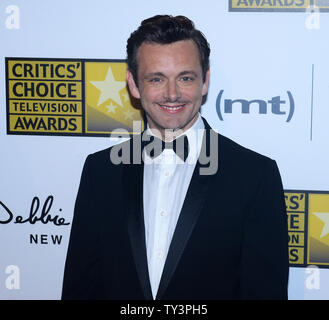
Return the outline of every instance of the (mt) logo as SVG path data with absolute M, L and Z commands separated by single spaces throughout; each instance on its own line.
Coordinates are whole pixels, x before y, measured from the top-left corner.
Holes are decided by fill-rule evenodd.
M 258 114 L 266 114 L 270 113 L 276 115 L 285 116 L 287 123 L 291 120 L 293 116 L 295 108 L 295 105 L 293 97 L 290 91 L 287 91 L 287 99 L 283 100 L 280 96 L 275 96 L 268 100 L 256 99 L 248 100 L 240 98 L 234 99 L 224 99 L 223 96 L 224 90 L 221 90 L 218 95 L 216 101 L 216 110 L 219 118 L 222 122 L 224 119 L 223 114 L 232 114 L 233 108 L 238 110 L 243 114 L 249 114 L 252 107 L 258 111 Z

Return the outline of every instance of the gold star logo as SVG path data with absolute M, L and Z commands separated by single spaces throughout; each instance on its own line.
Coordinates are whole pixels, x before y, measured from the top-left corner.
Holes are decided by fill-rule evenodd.
M 109 99 L 110 99 L 116 103 L 121 106 L 121 102 L 120 91 L 126 87 L 126 82 L 124 81 L 116 81 L 114 78 L 111 67 L 109 66 L 106 77 L 104 81 L 90 81 L 90 83 L 96 87 L 101 93 L 98 100 L 97 106 L 99 106 L 103 103 Z

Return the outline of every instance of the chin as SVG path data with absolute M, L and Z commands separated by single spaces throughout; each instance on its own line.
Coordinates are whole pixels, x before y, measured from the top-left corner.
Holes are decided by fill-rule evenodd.
M 161 131 L 166 129 L 171 130 L 184 130 L 194 119 L 194 117 L 186 119 L 184 118 L 177 118 L 179 117 L 168 119 L 162 119 L 157 119 L 149 117 L 148 121 L 149 121 L 150 124 L 153 123 L 153 127 Z
M 168 123 L 163 126 L 163 128 L 171 130 L 179 130 L 184 128 L 184 124 L 179 122 L 170 122 L 172 123 Z

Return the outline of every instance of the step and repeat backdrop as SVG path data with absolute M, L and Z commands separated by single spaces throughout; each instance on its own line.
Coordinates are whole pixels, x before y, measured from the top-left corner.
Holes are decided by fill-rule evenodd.
M 156 14 L 187 15 L 206 36 L 211 47 L 211 81 L 206 103 L 202 107 L 202 114 L 215 130 L 243 145 L 276 160 L 281 172 L 285 192 L 289 233 L 290 278 L 289 283 L 289 299 L 329 299 L 329 131 L 328 127 L 329 115 L 329 0 L 229 0 L 217 1 L 171 0 L 160 3 L 153 0 L 129 1 L 80 1 L 2 0 L 0 6 L 0 84 L 0 299 L 60 299 L 65 261 L 75 201 L 83 163 L 88 154 L 108 147 L 144 130 L 143 115 L 130 98 L 125 81 L 126 61 L 126 40 L 142 20 Z

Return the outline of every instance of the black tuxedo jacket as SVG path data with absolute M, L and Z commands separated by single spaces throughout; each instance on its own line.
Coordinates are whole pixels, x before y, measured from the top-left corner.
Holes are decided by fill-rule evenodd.
M 166 260 L 156 299 L 165 300 L 187 300 L 194 299 L 207 300 L 230 299 L 287 299 L 288 265 L 288 242 L 287 221 L 283 191 L 280 175 L 275 161 L 249 150 L 218 134 L 218 172 L 213 175 L 199 175 L 201 163 L 197 162 L 173 237 Z M 144 228 L 143 207 L 143 164 L 126 164 L 114 165 L 110 159 L 110 148 L 88 156 L 85 163 L 76 202 L 64 274 L 62 299 L 152 300 L 152 296 L 148 272 Z M 205 121 L 207 140 L 211 129 Z

